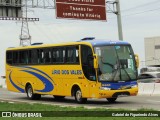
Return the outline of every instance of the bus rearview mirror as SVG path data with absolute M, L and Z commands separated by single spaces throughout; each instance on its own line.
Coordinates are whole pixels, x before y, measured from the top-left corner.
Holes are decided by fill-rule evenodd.
M 137 68 L 139 68 L 139 57 L 136 53 L 135 55 L 136 65 Z
M 97 69 L 98 69 L 98 56 L 95 54 L 93 55 L 94 59 L 94 68 Z

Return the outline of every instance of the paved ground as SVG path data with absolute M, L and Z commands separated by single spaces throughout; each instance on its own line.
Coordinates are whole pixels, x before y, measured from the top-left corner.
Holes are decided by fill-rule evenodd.
M 89 99 L 87 103 L 85 104 L 77 104 L 74 99 L 75 98 L 69 97 L 67 97 L 63 100 L 59 101 L 53 100 L 55 99 L 51 96 L 42 96 L 42 99 L 40 100 L 28 100 L 26 96 L 26 94 L 10 92 L 3 88 L 0 88 L 0 101 L 20 102 L 38 103 L 57 105 L 66 106 L 72 106 L 74 107 L 79 106 L 83 106 L 89 108 L 96 108 L 96 107 L 100 108 L 113 109 L 118 108 L 134 110 L 146 108 L 149 109 L 159 110 L 160 112 L 160 96 L 142 96 L 126 97 L 122 97 L 117 99 L 116 103 L 108 103 L 106 99 Z

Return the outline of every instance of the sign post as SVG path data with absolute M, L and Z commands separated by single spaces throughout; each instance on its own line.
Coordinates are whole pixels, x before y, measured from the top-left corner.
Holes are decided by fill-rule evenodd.
M 118 28 L 119 40 L 123 41 L 123 36 L 122 27 L 121 14 L 120 8 L 120 4 L 119 0 L 116 0 L 116 4 L 117 12 L 117 18 Z

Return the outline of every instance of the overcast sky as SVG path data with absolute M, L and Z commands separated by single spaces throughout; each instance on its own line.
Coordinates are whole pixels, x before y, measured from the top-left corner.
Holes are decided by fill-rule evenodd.
M 112 14 L 107 14 L 108 19 L 107 22 L 93 21 L 70 20 L 55 19 L 55 9 L 30 9 L 29 17 L 36 17 L 40 18 L 40 22 L 29 23 L 29 27 L 32 38 L 32 43 L 38 42 L 49 43 L 55 43 L 60 42 L 73 41 L 78 40 L 85 37 L 96 37 L 97 39 L 118 40 L 117 23 L 116 15 Z M 144 61 L 144 38 L 149 37 L 160 36 L 160 0 L 120 0 L 122 15 L 122 21 L 124 41 L 127 41 L 132 44 L 134 50 L 140 57 L 140 61 Z M 0 76 L 5 74 L 5 51 L 8 47 L 17 46 L 20 44 L 19 38 L 21 27 L 21 23 L 13 21 L 0 21 L 0 58 Z

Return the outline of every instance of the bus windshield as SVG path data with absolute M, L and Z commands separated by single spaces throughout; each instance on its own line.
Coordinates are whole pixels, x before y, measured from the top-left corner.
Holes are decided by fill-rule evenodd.
M 113 46 L 113 45 L 111 46 L 99 46 L 94 48 L 95 50 L 95 52 L 98 56 L 98 60 L 99 66 L 98 73 L 99 81 L 106 81 L 110 82 L 127 81 L 136 80 L 137 76 L 137 72 L 134 55 L 133 51 L 130 45 L 117 45 Z

